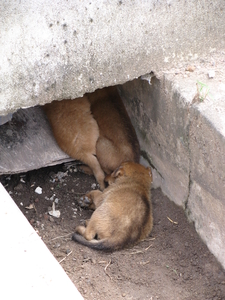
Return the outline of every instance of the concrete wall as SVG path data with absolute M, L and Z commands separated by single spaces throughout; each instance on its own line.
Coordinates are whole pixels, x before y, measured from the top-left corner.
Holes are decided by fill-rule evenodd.
M 164 75 L 160 80 L 153 77 L 150 83 L 148 81 L 139 79 L 125 84 L 119 88 L 122 97 L 136 130 L 146 162 L 153 166 L 153 187 L 160 187 L 167 196 L 177 204 L 183 207 L 190 221 L 194 222 L 196 230 L 217 258 L 225 268 L 225 177 L 225 85 L 223 81 L 225 74 L 225 52 L 220 63 L 221 70 L 217 69 L 216 78 L 208 80 L 203 66 L 199 72 L 188 73 L 182 72 L 179 76 L 172 72 Z M 195 96 L 197 92 L 196 79 L 203 80 L 211 92 L 201 101 L 195 102 Z
M 94 1 L 67 0 L 69 1 L 34 0 L 0 1 L 0 116 L 24 108 L 50 102 L 54 99 L 75 98 L 97 88 L 126 82 L 152 71 L 158 74 L 165 69 L 180 65 L 208 53 L 214 48 L 220 49 L 224 48 L 225 17 L 224 0 L 210 1 L 181 0 L 117 1 L 102 0 Z

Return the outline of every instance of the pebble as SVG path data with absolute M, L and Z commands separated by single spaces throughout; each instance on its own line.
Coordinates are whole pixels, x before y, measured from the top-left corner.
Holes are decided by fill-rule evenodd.
M 55 194 L 54 194 L 49 198 L 49 200 L 53 201 L 55 196 Z
M 215 77 L 215 71 L 214 70 L 210 70 L 208 73 L 208 76 L 210 79 Z
M 97 187 L 96 183 L 93 183 L 91 186 L 92 189 L 96 189 L 96 185 Z
M 35 190 L 35 193 L 40 194 L 42 194 L 42 188 L 38 186 Z
M 196 67 L 189 65 L 191 66 L 188 66 L 185 70 L 190 72 L 194 72 L 195 68 Z

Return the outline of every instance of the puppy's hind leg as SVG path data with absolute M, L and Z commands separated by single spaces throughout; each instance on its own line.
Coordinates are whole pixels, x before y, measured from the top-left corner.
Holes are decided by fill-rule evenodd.
M 75 228 L 75 233 L 77 233 L 84 237 L 85 239 L 89 241 L 95 238 L 96 234 L 96 232 L 92 226 L 89 226 L 85 227 L 80 225 Z
M 94 154 L 90 154 L 88 153 L 83 155 L 82 161 L 91 168 L 98 183 L 99 183 L 101 191 L 102 190 L 104 190 L 105 186 L 104 179 L 105 175 L 101 167 L 97 158 Z

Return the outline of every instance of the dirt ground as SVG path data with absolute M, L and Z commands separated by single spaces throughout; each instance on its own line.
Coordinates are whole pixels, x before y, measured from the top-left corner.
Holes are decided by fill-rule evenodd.
M 75 162 L 62 165 L 46 168 L 22 174 L 1 177 L 0 179 L 16 203 L 46 244 L 85 299 L 114 299 L 151 299 L 172 300 L 179 299 L 186 300 L 225 299 L 225 272 L 195 232 L 193 224 L 189 224 L 182 209 L 178 207 L 162 194 L 160 190 L 152 190 L 152 197 L 154 220 L 154 226 L 151 236 L 144 241 L 134 247 L 112 253 L 98 252 L 77 244 L 70 239 L 75 226 L 91 216 L 91 211 L 81 209 L 77 203 L 78 198 L 88 191 L 97 187 L 94 177 L 78 172 Z M 61 212 L 60 218 L 53 217 L 48 214 L 54 201 L 55 209 Z M 34 190 L 39 186 L 42 190 L 42 194 L 37 194 Z

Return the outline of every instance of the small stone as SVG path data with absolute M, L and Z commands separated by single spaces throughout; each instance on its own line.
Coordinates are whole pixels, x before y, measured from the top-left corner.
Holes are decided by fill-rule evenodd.
M 40 194 L 42 194 L 42 188 L 38 186 L 35 190 L 35 193 Z
M 41 225 L 40 221 L 37 220 L 36 223 L 36 227 L 40 227 L 40 223 Z
M 190 65 L 185 69 L 185 70 L 189 72 L 194 72 L 195 68 L 194 66 Z
M 36 203 L 40 202 L 39 201 L 39 199 L 37 198 L 33 201 Z
M 49 200 L 53 201 L 55 196 L 55 194 L 54 194 L 49 198 Z
M 93 183 L 91 186 L 92 189 L 96 189 L 96 183 Z
M 208 73 L 208 76 L 210 79 L 215 77 L 215 71 L 214 70 L 210 70 Z

